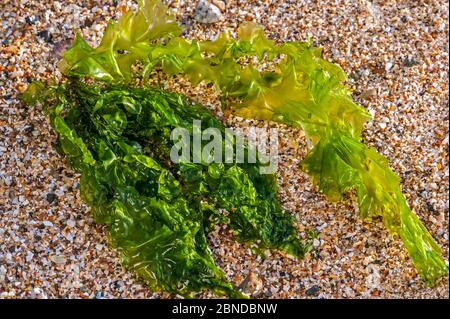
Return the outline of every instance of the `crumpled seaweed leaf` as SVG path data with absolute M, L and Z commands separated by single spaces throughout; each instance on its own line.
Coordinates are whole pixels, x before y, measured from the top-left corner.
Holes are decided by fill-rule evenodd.
M 207 244 L 206 231 L 217 223 L 229 222 L 230 227 L 241 242 L 250 243 L 260 249 L 279 249 L 300 259 L 307 250 L 309 245 L 303 245 L 298 238 L 292 217 L 283 211 L 277 199 L 276 179 L 274 175 L 261 175 L 259 171 L 260 164 L 214 163 L 208 164 L 203 160 L 199 163 L 187 162 L 174 163 L 170 162 L 171 132 L 174 128 L 184 128 L 193 134 L 193 121 L 198 120 L 225 133 L 223 125 L 203 107 L 189 104 L 182 96 L 158 90 L 117 86 L 111 87 L 91 86 L 78 82 L 68 82 L 60 85 L 45 103 L 53 127 L 58 134 L 59 148 L 80 175 L 80 193 L 83 200 L 91 207 L 95 222 L 106 225 L 112 245 L 117 248 L 123 265 L 134 271 L 154 290 L 161 290 L 188 296 L 192 296 L 205 289 L 234 298 L 245 296 L 227 281 L 223 273 L 215 264 Z M 219 213 L 219 209 L 230 211 L 228 216 Z
M 136 52 L 128 62 L 118 67 L 108 59 L 96 58 L 102 54 L 100 48 L 88 53 L 84 45 L 76 41 L 63 60 L 63 73 L 70 76 L 92 77 L 110 82 L 125 82 L 131 79 L 131 65 L 138 60 L 144 65 L 144 78 L 157 66 L 169 74 L 184 74 L 195 84 L 202 82 L 213 83 L 227 97 L 235 97 L 239 102 L 231 105 L 241 116 L 265 120 L 272 120 L 302 128 L 314 146 L 302 167 L 307 170 L 321 190 L 332 198 L 340 198 L 343 193 L 353 188 L 357 191 L 362 218 L 381 216 L 386 227 L 394 234 L 400 235 L 421 277 L 430 284 L 449 272 L 439 248 L 421 222 L 410 210 L 401 191 L 398 179 L 390 169 L 386 160 L 362 143 L 361 133 L 364 124 L 370 117 L 364 109 L 353 102 L 350 91 L 344 84 L 346 76 L 340 67 L 322 59 L 322 50 L 313 46 L 308 42 L 290 42 L 278 45 L 266 38 L 261 27 L 254 24 L 243 24 L 238 31 L 238 39 L 233 39 L 228 32 L 223 32 L 213 41 L 189 41 L 176 37 L 168 41 L 136 46 L 129 44 L 123 45 L 120 49 Z M 122 32 L 127 32 L 128 26 L 119 23 L 114 32 L 116 37 Z M 261 68 L 261 62 L 270 62 L 274 67 L 267 69 Z M 260 63 L 241 63 L 247 58 L 256 58 Z M 167 36 L 175 34 L 166 30 L 157 36 Z M 113 38 L 107 29 L 104 36 Z M 71 56 L 80 56 L 77 60 Z

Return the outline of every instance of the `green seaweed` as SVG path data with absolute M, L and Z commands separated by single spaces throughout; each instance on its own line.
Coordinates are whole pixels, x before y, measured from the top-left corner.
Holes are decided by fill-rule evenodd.
M 138 13 L 128 12 L 117 22 L 109 22 L 102 43 L 96 48 L 92 48 L 78 35 L 72 46 L 65 54 L 60 64 L 61 71 L 69 77 L 90 78 L 115 84 L 128 83 L 136 77 L 147 79 L 152 70 L 159 69 L 170 75 L 183 74 L 195 84 L 202 82 L 214 84 L 222 93 L 225 98 L 233 98 L 234 102 L 225 104 L 243 117 L 276 121 L 301 128 L 305 131 L 313 146 L 300 168 L 306 170 L 320 190 L 333 200 L 339 200 L 348 191 L 355 188 L 358 198 L 360 216 L 367 219 L 380 216 L 385 226 L 392 234 L 400 236 L 419 274 L 426 282 L 433 284 L 448 272 L 441 250 L 419 219 L 410 209 L 401 191 L 399 179 L 389 167 L 387 160 L 363 143 L 361 135 L 364 123 L 371 118 L 369 114 L 352 100 L 350 90 L 345 86 L 346 76 L 340 67 L 323 59 L 321 49 L 315 47 L 309 42 L 291 42 L 277 44 L 265 37 L 263 29 L 258 25 L 250 23 L 240 26 L 236 40 L 227 32 L 221 33 L 216 40 L 208 41 L 187 40 L 178 36 L 179 30 L 174 18 L 158 0 L 139 1 Z M 239 220 L 240 224 L 246 224 L 254 237 L 258 231 L 244 220 Z M 142 67 L 139 73 L 133 73 L 132 67 L 138 61 Z M 240 199 L 230 194 L 232 207 Z M 263 62 L 271 66 L 267 69 L 262 68 Z M 241 209 L 241 216 L 246 215 L 245 209 Z M 231 183 L 233 178 L 224 175 Z M 249 235 L 240 233 L 244 239 Z
M 161 290 L 189 296 L 206 289 L 218 294 L 236 298 L 245 296 L 229 283 L 220 269 L 215 264 L 207 244 L 206 233 L 214 224 L 227 222 L 234 233 L 241 242 L 250 243 L 258 249 L 278 249 L 300 259 L 309 247 L 298 240 L 292 216 L 284 212 L 277 200 L 277 187 L 274 175 L 263 175 L 259 173 L 260 164 L 236 163 L 208 163 L 200 155 L 200 163 L 193 163 L 194 152 L 186 162 L 174 163 L 170 161 L 171 131 L 176 128 L 185 128 L 193 138 L 193 120 L 200 120 L 211 128 L 217 128 L 224 136 L 225 128 L 205 107 L 191 104 L 179 95 L 155 89 L 126 87 L 122 86 L 105 87 L 74 82 L 67 82 L 52 89 L 54 94 L 47 93 L 46 110 L 58 135 L 58 147 L 80 174 L 80 196 L 91 207 L 95 222 L 106 225 L 112 245 L 119 251 L 122 264 L 135 272 L 154 290 Z M 219 212 L 220 208 L 229 211 L 227 216 Z M 226 144 L 222 141 L 223 150 Z

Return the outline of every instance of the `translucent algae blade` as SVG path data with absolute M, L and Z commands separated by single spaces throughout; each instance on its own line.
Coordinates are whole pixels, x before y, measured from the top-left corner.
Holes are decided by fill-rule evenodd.
M 398 176 L 388 167 L 387 160 L 373 150 L 351 137 L 333 132 L 329 136 L 322 139 L 312 150 L 301 166 L 307 171 L 322 192 L 334 199 L 339 199 L 345 191 L 355 188 L 357 192 L 360 214 L 362 218 L 381 217 L 386 228 L 394 235 L 399 235 L 411 257 L 414 264 L 421 277 L 427 282 L 432 284 L 438 279 L 448 273 L 448 268 L 443 260 L 441 250 L 419 219 L 409 208 L 401 191 Z
M 150 47 L 150 41 L 159 40 L 178 35 L 181 31 L 176 22 L 173 15 L 169 14 L 167 6 L 157 0 L 141 0 L 139 4 L 139 10 L 135 13 L 131 10 L 123 14 L 118 22 L 109 21 L 100 44 L 97 48 L 91 48 L 78 33 L 71 47 L 64 53 L 64 57 L 59 64 L 59 68 L 63 74 L 72 76 L 89 77 L 104 81 L 131 80 L 131 66 L 138 60 L 145 58 L 148 54 Z

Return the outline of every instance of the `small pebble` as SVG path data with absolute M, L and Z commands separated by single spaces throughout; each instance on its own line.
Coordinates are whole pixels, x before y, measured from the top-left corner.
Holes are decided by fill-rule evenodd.
M 56 194 L 52 193 L 48 193 L 46 196 L 46 198 L 47 202 L 51 204 L 52 203 L 56 200 L 57 197 Z
M 37 33 L 37 36 L 41 38 L 46 42 L 48 43 L 52 43 L 53 36 L 52 35 L 49 30 L 44 30 Z
M 308 296 L 316 296 L 318 295 L 320 290 L 319 286 L 315 285 L 305 291 L 305 294 Z
M 67 261 L 67 260 L 64 256 L 56 255 L 55 256 L 51 256 L 50 258 L 55 264 L 62 265 L 66 263 Z
M 67 227 L 68 225 L 71 229 L 72 228 L 76 226 L 76 222 L 72 219 L 68 219 L 70 220 L 67 220 Z
M 52 227 L 53 225 L 54 224 L 50 221 L 43 221 L 43 225 L 47 227 Z
M 195 8 L 194 18 L 199 22 L 209 24 L 218 22 L 224 19 L 224 17 L 222 14 L 221 10 L 216 6 L 210 2 L 206 0 L 200 0 L 197 5 L 196 10 Z

